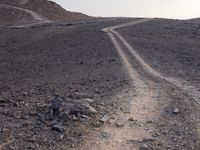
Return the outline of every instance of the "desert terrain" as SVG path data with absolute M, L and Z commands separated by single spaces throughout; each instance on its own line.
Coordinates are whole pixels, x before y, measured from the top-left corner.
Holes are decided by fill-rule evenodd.
M 53 16 L 50 17 L 35 9 L 30 5 L 11 3 L 2 0 L 0 6 L 0 12 L 9 16 L 0 19 L 0 116 L 1 120 L 0 127 L 0 150 L 24 150 L 28 149 L 49 150 L 87 150 L 177 150 L 200 150 L 200 145 L 200 42 L 200 36 L 199 19 L 187 20 L 175 20 L 155 18 L 93 18 L 86 16 L 73 19 L 65 19 Z M 66 109 L 64 120 L 60 108 L 65 106 L 59 106 L 58 111 L 53 107 L 55 102 L 57 107 L 59 100 L 71 107 Z M 52 107 L 55 112 L 53 120 L 47 117 Z M 93 112 L 85 110 L 85 101 L 87 101 L 87 108 L 92 108 Z M 14 18 L 9 9 L 16 11 Z M 73 107 L 78 101 L 79 107 Z

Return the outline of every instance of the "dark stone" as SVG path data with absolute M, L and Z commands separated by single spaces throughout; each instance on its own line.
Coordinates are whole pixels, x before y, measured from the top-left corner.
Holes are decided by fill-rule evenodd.
M 62 105 L 62 99 L 58 97 L 56 97 L 52 102 L 50 108 L 54 110 L 55 111 L 59 110 L 59 109 Z
M 142 150 L 149 150 L 149 146 L 146 144 L 142 144 L 139 149 Z
M 100 122 L 105 123 L 108 121 L 109 121 L 110 117 L 108 115 L 104 115 L 100 120 Z
M 65 129 L 59 124 L 54 125 L 52 126 L 52 130 L 57 132 L 60 133 L 64 133 Z
M 63 112 L 59 115 L 59 119 L 58 122 L 61 123 L 65 122 L 69 117 L 68 112 L 65 111 Z
M 40 113 L 38 114 L 39 120 L 41 123 L 44 123 L 46 119 L 46 115 L 44 113 Z
M 156 140 L 157 139 L 151 138 L 145 138 L 144 137 L 143 142 L 152 142 Z
M 48 120 L 52 121 L 53 119 L 54 112 L 53 109 L 49 108 L 49 112 L 48 113 L 47 112 L 45 116 L 46 120 Z

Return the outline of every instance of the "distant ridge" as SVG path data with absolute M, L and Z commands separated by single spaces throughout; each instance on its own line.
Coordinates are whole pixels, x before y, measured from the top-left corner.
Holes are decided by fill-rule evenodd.
M 80 13 L 67 11 L 55 2 L 47 0 L 0 0 L 0 24 L 18 24 L 26 22 L 34 22 L 36 21 L 31 15 L 26 12 L 25 11 L 14 8 L 15 7 L 29 10 L 36 13 L 46 20 L 54 21 L 63 20 L 80 20 L 92 18 L 84 14 Z M 10 6 L 12 7 L 7 7 Z

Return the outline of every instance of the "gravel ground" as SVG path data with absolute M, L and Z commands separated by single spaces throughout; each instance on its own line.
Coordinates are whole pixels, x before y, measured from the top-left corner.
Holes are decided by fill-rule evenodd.
M 117 136 L 119 131 L 124 131 L 122 127 L 116 127 L 116 122 L 118 116 L 123 117 L 127 114 L 126 109 L 129 105 L 129 99 L 134 100 L 132 111 L 137 110 L 133 117 L 138 117 L 138 122 L 134 122 L 134 118 L 126 122 L 127 127 L 124 129 L 130 129 L 130 135 L 136 138 L 141 135 L 140 131 L 148 132 L 152 137 L 137 140 L 131 139 L 127 140 L 125 144 L 130 148 L 165 150 L 179 150 L 200 149 L 199 136 L 200 120 L 199 122 L 200 113 L 198 105 L 183 91 L 167 82 L 157 78 L 150 74 L 135 60 L 124 46 L 119 42 L 128 58 L 132 67 L 136 70 L 140 77 L 139 77 L 149 89 L 142 89 L 152 92 L 152 97 L 148 97 L 150 93 L 144 93 L 148 96 L 141 100 L 137 95 L 128 75 L 115 48 L 106 33 L 100 29 L 110 26 L 127 22 L 135 19 L 116 19 L 116 20 L 81 22 L 60 22 L 35 26 L 23 29 L 11 28 L 13 29 L 0 28 L 0 116 L 1 120 L 0 127 L 0 149 L 84 149 L 89 149 L 90 145 L 101 146 L 100 142 L 108 143 L 113 140 L 108 138 L 114 129 Z M 165 75 L 184 79 L 198 87 L 200 72 L 199 30 L 199 25 L 197 21 L 183 21 L 158 19 L 152 21 L 118 30 L 123 36 L 137 51 L 150 66 Z M 55 96 L 59 96 L 65 99 L 75 100 L 85 98 L 90 98 L 95 101 L 91 104 L 98 112 L 96 115 L 92 115 L 88 118 L 77 121 L 70 120 L 64 124 L 65 130 L 65 134 L 62 140 L 57 132 L 51 130 L 49 122 L 42 124 L 38 121 L 38 114 L 47 110 L 47 105 L 53 100 Z M 114 126 L 101 123 L 99 119 L 108 114 L 114 121 Z M 146 122 L 140 122 L 140 118 L 147 117 L 150 116 Z M 109 133 L 101 132 L 105 129 L 109 129 Z M 113 111 L 116 114 L 112 117 Z M 156 119 L 151 121 L 151 117 Z M 118 126 L 122 126 L 118 121 Z M 117 138 L 121 140 L 122 136 Z M 139 107 L 134 109 L 134 106 Z
M 198 41 L 200 37 L 198 31 L 199 25 L 198 21 L 190 20 L 185 21 L 157 19 L 152 21 L 137 25 L 132 26 L 118 30 L 123 36 L 151 67 L 160 72 L 164 75 L 184 80 L 199 88 L 200 78 L 200 52 L 199 50 L 200 46 Z M 151 136 L 156 137 L 156 141 L 150 141 L 144 142 L 149 149 L 163 149 L 161 150 L 170 149 L 187 150 L 192 149 L 196 150 L 200 148 L 199 137 L 199 105 L 189 96 L 183 91 L 175 86 L 150 74 L 144 69 L 138 63 L 125 48 L 124 48 L 134 68 L 135 67 L 143 79 L 145 81 L 159 92 L 157 99 L 157 102 L 159 106 L 156 111 L 160 111 L 160 116 L 153 123 L 156 128 Z
M 79 148 L 82 143 L 89 135 L 95 126 L 99 126 L 99 115 L 95 116 L 88 120 L 81 123 L 73 122 L 66 126 L 66 134 L 61 142 L 57 133 L 52 131 L 46 124 L 42 125 L 38 124 L 37 118 L 37 114 L 44 109 L 43 107 L 51 102 L 55 95 L 59 95 L 67 99 L 72 99 L 91 98 L 95 100 L 94 107 L 100 111 L 102 104 L 106 100 L 107 107 L 103 108 L 106 113 L 107 109 L 113 102 L 109 101 L 109 97 L 128 83 L 126 76 L 121 69 L 121 62 L 114 48 L 107 35 L 101 31 L 102 27 L 129 21 L 127 20 L 117 20 L 115 21 L 110 21 L 83 23 L 78 23 L 74 25 L 62 22 L 62 24 L 54 26 L 41 26 L 24 29 L 0 29 L 0 81 L 0 116 L 1 120 L 0 127 L 1 131 L 0 136 L 2 146 L 5 149 L 66 149 L 70 148 L 74 149 L 74 145 Z
M 133 48 L 137 49 L 139 54 L 144 57 L 148 64 L 150 64 L 154 68 L 165 75 L 173 76 L 185 79 L 197 85 L 199 84 L 200 78 L 199 79 L 200 73 L 200 42 L 199 44 L 200 36 L 200 30 L 199 26 L 200 22 L 199 21 L 191 20 L 179 21 L 181 20 L 172 20 L 158 19 L 153 21 L 152 21 L 130 27 L 124 28 L 119 30 L 122 34 L 131 44 Z

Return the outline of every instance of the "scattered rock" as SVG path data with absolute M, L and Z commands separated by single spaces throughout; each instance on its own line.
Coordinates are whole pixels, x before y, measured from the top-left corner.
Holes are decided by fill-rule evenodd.
M 99 115 L 103 116 L 107 114 L 106 112 L 102 111 L 98 113 L 100 114 Z
M 97 128 L 101 127 L 101 123 L 99 122 L 92 122 L 91 124 L 96 128 Z
M 94 100 L 89 98 L 85 98 L 84 101 L 89 103 L 93 103 L 94 101 Z
M 47 125 L 51 126 L 56 125 L 58 122 L 55 120 L 52 121 Z
M 142 123 L 139 124 L 140 127 L 144 127 L 144 124 Z
M 128 120 L 133 122 L 134 121 L 135 121 L 133 117 L 130 117 Z
M 97 113 L 96 109 L 95 109 L 91 106 L 89 106 L 88 109 L 88 113 L 91 114 Z
M 157 132 L 156 132 L 152 135 L 154 137 L 158 137 L 160 134 Z
M 146 144 L 142 144 L 140 147 L 140 150 L 148 150 L 149 148 L 150 147 Z
M 28 147 L 31 149 L 35 149 L 37 147 L 33 144 L 32 144 Z
M 105 123 L 108 121 L 109 121 L 110 117 L 108 115 L 104 115 L 100 120 L 100 122 Z
M 173 111 L 173 115 L 174 113 L 175 115 L 180 113 L 180 110 L 177 108 L 176 107 Z
M 54 110 L 55 111 L 57 111 L 62 105 L 63 100 L 59 97 L 56 97 L 52 102 L 50 108 Z
M 91 99 L 79 100 L 69 100 L 66 102 L 64 102 L 61 98 L 57 97 L 52 102 L 49 108 L 49 111 L 47 115 L 48 120 L 52 120 L 55 119 L 56 116 L 60 118 L 61 118 L 62 122 L 66 121 L 64 120 L 71 118 L 68 116 L 73 115 L 71 116 L 75 115 L 79 120 L 81 116 L 82 115 L 88 115 L 92 114 L 97 113 L 96 109 L 91 106 L 90 107 L 89 101 L 91 104 L 92 100 Z
M 40 125 L 46 121 L 48 121 L 47 125 L 52 126 L 52 130 L 53 130 L 59 133 L 63 134 L 65 130 L 63 126 L 62 128 L 62 124 L 69 121 L 70 120 L 76 121 L 81 119 L 81 118 L 86 120 L 90 116 L 87 116 L 96 113 L 97 113 L 96 109 L 89 105 L 91 104 L 88 104 L 93 102 L 93 100 L 89 98 L 78 100 L 66 100 L 59 98 L 61 97 L 57 97 L 55 98 L 54 98 L 48 108 L 48 112 L 43 112 L 38 114 L 39 121 Z
M 44 113 L 40 113 L 38 114 L 39 120 L 41 123 L 44 123 L 46 119 L 46 115 Z
M 103 138 L 107 138 L 111 136 L 107 133 L 105 132 L 102 132 L 102 136 Z
M 106 106 L 106 103 L 105 102 L 101 102 L 97 104 L 101 106 Z
M 53 130 L 59 133 L 64 133 L 65 130 L 64 127 L 60 126 L 62 125 L 57 124 L 55 125 L 53 125 L 52 130 Z
M 118 122 L 117 121 L 116 126 L 121 128 L 122 127 L 124 126 L 124 123 L 120 122 Z
M 73 115 L 72 118 L 75 122 L 76 121 L 80 119 L 75 116 L 77 115 Z
M 37 103 L 37 107 L 40 108 L 44 108 L 48 106 L 49 105 L 45 104 Z
M 64 133 L 60 134 L 59 135 L 60 140 L 62 140 L 64 136 Z
M 115 117 L 116 116 L 111 116 L 111 120 L 112 118 L 114 121 Z
M 30 119 L 30 116 L 27 116 L 27 115 L 23 117 L 23 119 L 28 120 Z
M 28 92 L 23 92 L 23 94 L 22 92 L 23 96 L 28 96 L 29 95 Z
M 120 107 L 121 110 L 125 110 L 125 107 Z
M 153 138 L 145 138 L 144 137 L 143 142 L 152 142 L 156 140 Z
M 82 115 L 81 117 L 83 118 L 87 118 L 86 119 L 90 117 L 86 115 Z
M 74 148 L 75 146 L 76 145 L 72 144 L 71 147 Z

